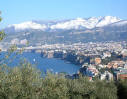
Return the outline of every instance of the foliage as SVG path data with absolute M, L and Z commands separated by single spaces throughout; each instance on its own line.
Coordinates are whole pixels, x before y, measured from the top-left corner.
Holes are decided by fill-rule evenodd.
M 90 82 L 87 77 L 83 77 L 81 75 L 79 79 L 69 80 L 68 78 L 68 82 L 69 94 L 70 97 L 68 98 L 73 99 L 94 99 L 92 98 L 96 99 L 94 97 L 96 87 L 94 83 L 95 82 Z
M 0 99 L 117 99 L 117 91 L 116 87 L 113 82 L 95 81 L 88 81 L 90 80 L 86 77 L 84 77 L 80 76 L 79 79 L 73 79 L 75 80 L 70 79 L 66 79 L 64 75 L 63 74 L 59 74 L 55 75 L 48 72 L 46 75 L 46 76 L 43 77 L 41 72 L 31 65 L 31 64 L 24 60 L 19 65 L 19 66 L 13 68 L 9 68 L 8 66 L 4 64 L 0 66 Z
M 117 88 L 114 83 L 114 82 L 98 81 L 95 81 L 97 87 L 96 88 L 96 99 L 117 99 Z
M 113 74 L 113 68 L 109 68 L 105 67 L 107 68 L 100 68 L 99 71 L 101 73 L 105 73 L 103 72 L 107 71 Z
M 41 83 L 40 72 L 39 72 L 28 63 L 27 62 L 23 64 L 21 64 L 21 66 L 13 68 L 7 68 L 4 66 L 3 65 L 0 69 L 0 71 L 2 75 L 0 77 L 0 99 L 18 99 L 16 98 L 21 99 L 19 98 L 24 99 L 31 99 L 31 98 L 36 96 L 36 91 L 39 87 L 40 83 Z
M 119 80 L 121 81 L 117 81 L 116 85 L 118 90 L 117 94 L 119 98 L 120 99 L 127 99 L 127 80 Z
M 5 35 L 4 31 L 0 31 L 0 41 L 4 39 L 3 38 L 5 37 Z M 0 23 L 2 19 L 0 15 Z M 1 11 L 0 13 L 1 15 Z

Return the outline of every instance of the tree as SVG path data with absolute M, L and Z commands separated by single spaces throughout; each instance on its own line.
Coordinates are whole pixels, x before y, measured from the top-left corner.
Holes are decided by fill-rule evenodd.
M 109 82 L 103 81 L 97 80 L 99 81 L 95 81 L 96 91 L 96 96 L 95 94 L 96 98 L 97 99 L 117 99 L 117 88 L 114 83 L 115 82 Z
M 5 35 L 4 31 L 0 31 L 0 41 L 4 39 L 3 38 L 5 37 Z M 0 23 L 2 21 L 2 17 L 0 16 Z M 1 15 L 1 11 L 0 14 Z
M 117 81 L 116 85 L 118 90 L 117 89 L 117 94 L 119 98 L 120 99 L 127 99 L 127 80 L 119 80 L 121 81 Z

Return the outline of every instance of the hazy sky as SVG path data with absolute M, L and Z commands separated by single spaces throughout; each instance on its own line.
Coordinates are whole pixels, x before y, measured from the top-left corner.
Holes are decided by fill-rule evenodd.
M 2 11 L 2 15 L 3 19 L 2 23 L 0 23 L 0 26 L 3 27 L 7 26 L 9 24 L 15 24 L 26 21 L 33 20 L 43 20 L 66 19 L 71 19 L 79 17 L 86 18 L 96 16 L 105 16 L 109 15 L 112 16 L 116 16 L 122 19 L 127 19 L 127 0 L 0 0 L 0 11 Z

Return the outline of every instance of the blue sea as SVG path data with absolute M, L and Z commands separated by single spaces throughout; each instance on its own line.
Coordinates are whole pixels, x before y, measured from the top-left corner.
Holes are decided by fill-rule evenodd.
M 25 58 L 26 60 L 35 66 L 39 69 L 41 70 L 39 71 L 46 72 L 48 70 L 54 73 L 59 73 L 63 72 L 68 74 L 72 74 L 77 73 L 78 69 L 79 71 L 80 66 L 75 65 L 68 62 L 64 60 L 53 58 L 42 58 L 40 54 L 39 53 L 25 52 L 23 53 L 18 55 L 12 54 L 9 59 L 4 62 L 7 62 L 8 64 L 8 66 L 13 67 L 18 65 L 21 60 Z M 6 52 L 2 52 L 0 56 L 1 61 L 3 57 L 7 54 Z

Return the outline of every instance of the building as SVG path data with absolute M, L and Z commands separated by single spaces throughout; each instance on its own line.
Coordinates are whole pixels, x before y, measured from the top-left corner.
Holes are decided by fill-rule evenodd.
M 122 80 L 127 79 L 127 69 L 121 68 L 122 67 L 118 68 L 114 71 L 114 78 L 115 80 L 124 79 Z
M 95 58 L 95 64 L 100 64 L 101 62 L 101 58 Z
M 103 55 L 102 59 L 105 59 L 107 57 L 111 57 L 111 53 L 109 52 L 104 52 Z
M 122 73 L 124 74 L 121 73 L 117 75 L 118 77 L 118 79 L 124 79 L 122 80 L 127 79 L 127 73 Z

